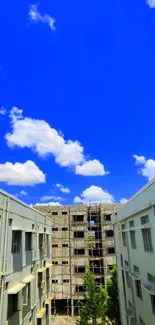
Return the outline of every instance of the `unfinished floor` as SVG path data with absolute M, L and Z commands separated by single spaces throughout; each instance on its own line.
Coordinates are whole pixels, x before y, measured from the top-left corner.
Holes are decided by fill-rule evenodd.
M 119 209 L 121 205 L 119 204 L 102 204 L 95 206 L 80 205 L 60 206 L 37 206 L 37 209 L 51 217 L 52 221 L 52 230 L 53 234 L 52 239 L 52 261 L 53 265 L 52 272 L 52 314 L 67 315 L 78 315 L 81 302 L 84 300 L 84 288 L 83 284 L 85 271 L 88 266 L 93 273 L 94 273 L 97 284 L 105 286 L 110 273 L 110 270 L 115 262 L 115 255 L 113 229 L 111 222 L 111 215 Z

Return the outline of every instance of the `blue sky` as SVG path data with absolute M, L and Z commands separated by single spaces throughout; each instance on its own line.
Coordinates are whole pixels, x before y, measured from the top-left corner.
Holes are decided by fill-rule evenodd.
M 150 1 L 140 0 L 120 1 L 54 0 L 34 2 L 13 0 L 15 1 L 2 1 L 0 8 L 0 38 L 1 42 L 0 63 L 0 143 L 1 150 L 0 169 L 0 187 L 10 193 L 17 196 L 29 204 L 34 204 L 44 202 L 62 204 L 93 202 L 118 202 L 123 198 L 127 199 L 155 176 L 155 138 L 154 134 L 155 116 L 155 0 Z

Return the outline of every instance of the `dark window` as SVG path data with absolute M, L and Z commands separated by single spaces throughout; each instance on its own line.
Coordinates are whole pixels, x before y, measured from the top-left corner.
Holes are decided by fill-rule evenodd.
M 147 215 L 142 217 L 141 218 L 141 223 L 142 225 L 145 224 L 149 223 L 149 216 Z
M 8 313 L 7 317 L 8 319 L 12 317 L 14 313 L 15 313 L 19 310 L 18 305 L 18 293 L 16 294 L 11 294 L 13 295 L 9 294 L 8 297 L 8 310 L 7 315 Z
M 84 215 L 73 215 L 73 221 L 76 222 L 83 222 L 84 220 Z
M 54 248 L 58 247 L 58 244 L 52 244 L 53 249 Z
M 45 234 L 41 233 L 39 235 L 39 249 L 43 249 L 45 244 Z
M 131 232 L 130 230 L 130 235 L 131 245 L 132 249 L 137 249 L 136 240 L 136 234 L 134 230 L 132 230 Z
M 122 238 L 123 246 L 126 247 L 127 245 L 127 243 L 126 232 L 122 232 Z
M 77 294 L 79 292 L 84 292 L 85 290 L 84 286 L 82 285 L 76 285 L 76 290 Z
M 58 283 L 58 280 L 52 280 L 52 283 Z
M 67 227 L 63 227 L 62 230 L 63 231 L 68 231 L 68 228 Z
M 129 227 L 134 227 L 134 220 L 130 221 L 129 222 Z
M 84 238 L 84 232 L 82 231 L 75 231 L 74 234 L 74 238 Z
M 122 224 L 121 227 L 122 230 L 126 229 L 126 225 L 124 224 Z
M 65 279 L 64 278 L 63 283 L 69 283 L 69 279 Z
M 31 250 L 32 248 L 32 233 L 30 232 L 26 232 L 25 235 L 25 250 Z
M 123 259 L 122 254 L 120 254 L 121 262 L 121 266 L 123 266 Z
M 62 215 L 67 215 L 67 212 L 66 211 L 62 211 Z
M 78 266 L 76 267 L 75 268 L 75 273 L 84 273 L 85 271 L 85 267 L 83 266 Z
M 62 264 L 68 264 L 68 261 L 62 261 Z
M 74 254 L 77 255 L 84 255 L 85 253 L 85 249 L 74 249 Z
M 105 215 L 104 214 L 104 219 L 107 221 L 111 221 L 111 215 L 109 214 Z
M 52 231 L 58 231 L 58 228 L 52 228 Z
M 136 293 L 137 297 L 139 297 L 142 301 L 142 292 L 141 281 L 140 280 L 136 280 L 135 283 L 136 289 Z
M 62 247 L 68 247 L 68 244 L 62 244 Z
M 108 265 L 108 269 L 110 272 L 113 268 L 113 265 Z
M 109 247 L 108 250 L 108 254 L 115 254 L 115 248 L 113 247 Z
M 58 212 L 52 212 L 52 215 L 58 215 Z
M 105 233 L 106 237 L 113 237 L 114 235 L 113 230 L 106 230 Z
M 142 233 L 144 246 L 144 250 L 147 252 L 153 252 L 153 247 L 152 243 L 151 230 L 150 228 L 144 228 L 143 230 L 142 228 Z
M 58 261 L 53 261 L 52 264 L 54 265 L 58 265 Z
M 151 300 L 152 310 L 152 311 L 155 316 L 155 296 L 154 295 L 150 295 Z
M 126 272 L 126 281 L 129 288 L 131 288 L 131 277 L 130 277 L 128 272 Z
M 9 226 L 13 225 L 12 224 L 12 219 L 9 218 Z M 1 216 L 0 215 L 0 217 L 1 217 Z
M 18 253 L 20 252 L 21 242 L 21 236 L 22 232 L 20 231 L 12 231 L 12 253 Z

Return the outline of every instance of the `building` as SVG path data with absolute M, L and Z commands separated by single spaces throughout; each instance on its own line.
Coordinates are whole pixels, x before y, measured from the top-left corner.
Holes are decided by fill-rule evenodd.
M 94 272 L 96 278 L 96 282 L 99 284 L 105 285 L 107 277 L 109 276 L 109 271 L 115 262 L 115 255 L 113 231 L 113 227 L 111 221 L 111 214 L 117 211 L 120 205 L 116 204 L 101 204 L 97 206 L 88 207 L 87 205 L 54 206 L 40 206 L 35 208 L 52 218 L 52 259 L 53 265 L 52 272 L 52 313 L 75 314 L 79 312 L 79 304 L 84 298 L 84 288 L 83 284 L 86 267 L 89 267 L 92 272 Z
M 112 216 L 112 221 L 114 225 L 115 237 L 115 245 L 117 262 L 119 295 L 122 325 L 155 325 L 155 180 L 153 180 L 132 197 L 119 211 Z
M 47 325 L 51 324 L 51 246 L 51 230 L 52 232 L 51 221 L 49 218 L 8 194 L 0 190 L 0 325 L 14 325 L 22 324 L 25 325 Z

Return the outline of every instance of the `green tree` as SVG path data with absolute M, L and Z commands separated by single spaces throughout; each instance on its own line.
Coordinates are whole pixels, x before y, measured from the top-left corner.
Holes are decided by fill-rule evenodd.
M 118 295 L 117 276 L 117 272 L 116 265 L 113 265 L 113 269 L 110 271 L 111 275 L 110 279 L 108 279 L 106 284 L 107 288 L 107 297 L 106 310 L 106 314 L 108 318 L 113 324 L 118 325 L 120 324 L 120 320 L 119 301 Z
M 101 287 L 103 286 L 98 287 L 95 281 L 95 279 L 94 274 L 89 271 L 91 270 L 87 270 L 85 274 L 84 282 L 85 292 L 85 301 L 82 305 L 80 311 L 80 319 L 77 324 L 80 325 L 89 325 L 91 320 L 92 325 L 96 325 L 98 324 L 97 319 L 102 319 L 102 324 L 104 324 L 105 316 L 106 295 L 106 291 Z

